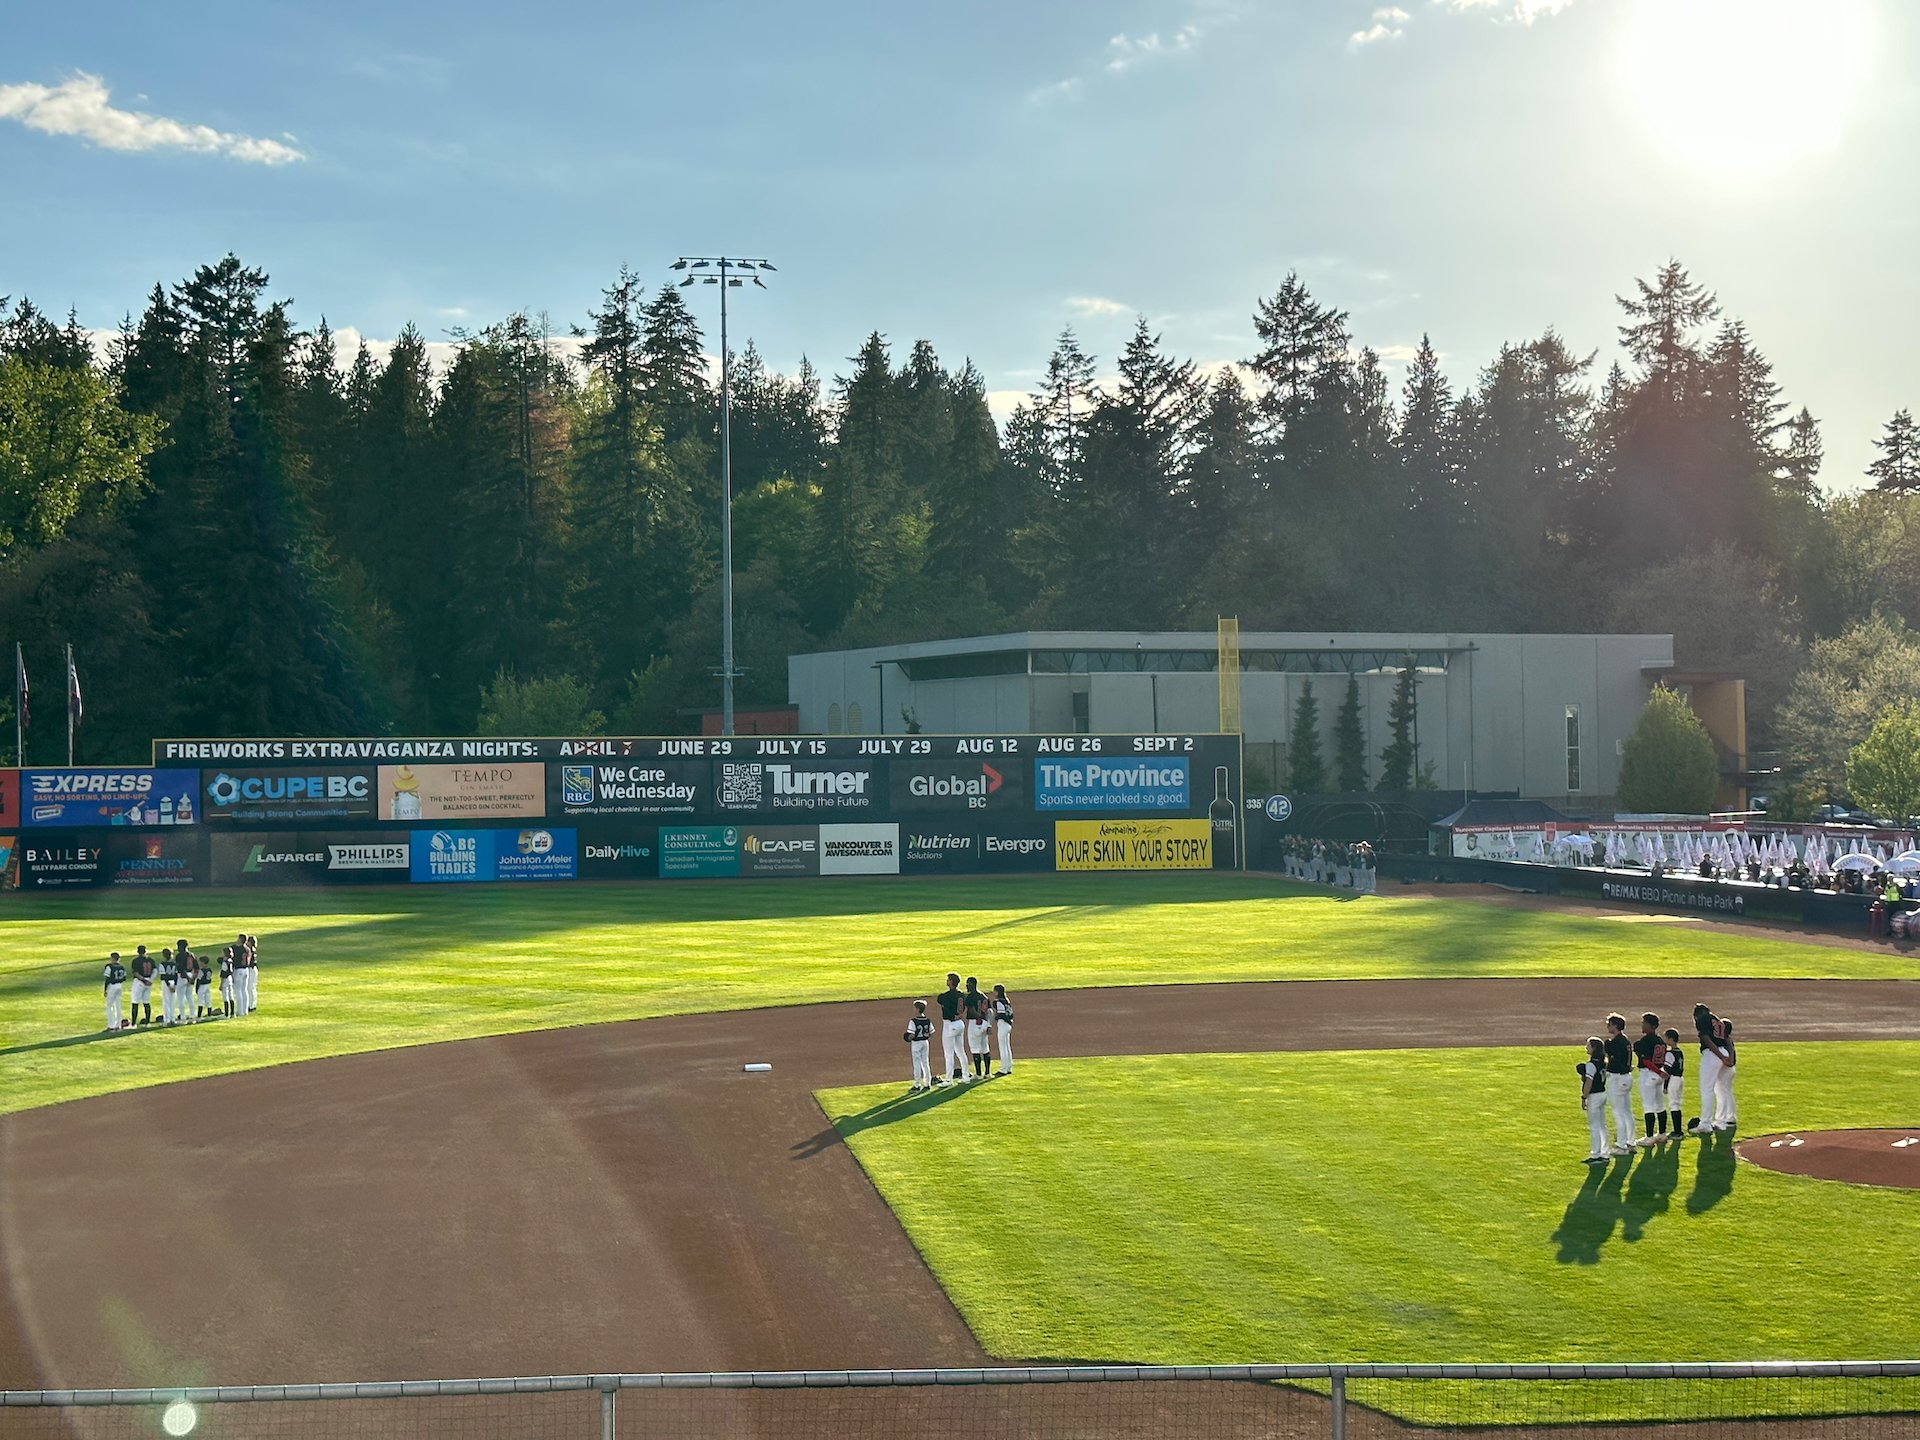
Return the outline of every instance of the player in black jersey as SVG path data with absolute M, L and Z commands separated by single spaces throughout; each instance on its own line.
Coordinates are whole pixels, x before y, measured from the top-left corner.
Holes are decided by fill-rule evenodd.
M 956 972 L 947 975 L 947 988 L 937 997 L 942 1016 L 943 1062 L 943 1075 L 939 1083 L 943 1084 L 964 1082 L 966 1066 L 965 1022 L 961 1014 L 963 998 L 959 989 L 960 977 Z
M 175 961 L 178 972 L 177 1018 L 182 1025 L 196 1023 L 195 1002 L 197 989 L 199 961 L 183 939 L 175 950 Z
M 235 972 L 233 946 L 228 946 L 223 949 L 219 962 L 220 992 L 223 1016 L 230 1018 L 235 1015 Z
M 174 951 L 163 946 L 159 968 L 159 976 L 162 988 L 163 1027 L 171 1027 L 177 1023 L 178 997 L 178 966 Z
M 1013 1021 L 1013 1009 L 1003 984 L 994 984 L 989 1006 L 1000 1057 L 999 1075 L 1010 1075 L 1013 1065 L 1011 1042 L 1011 1033 Z
M 912 1076 L 911 1092 L 918 1092 L 932 1088 L 929 1051 L 932 1028 L 925 1000 L 915 1000 L 903 1039 L 909 1048 Z
M 1632 1046 L 1625 1036 L 1625 1018 L 1616 1013 L 1608 1016 L 1606 1022 L 1607 1031 L 1604 1043 L 1608 1073 L 1608 1091 L 1610 1108 L 1614 1121 L 1614 1142 L 1611 1152 L 1616 1155 L 1628 1155 L 1636 1142 L 1636 1129 L 1631 1113 L 1631 1096 L 1634 1061 Z
M 1659 1017 L 1650 1011 L 1642 1015 L 1642 1033 L 1633 1046 L 1637 1070 L 1637 1080 L 1646 1131 L 1637 1143 L 1644 1148 L 1666 1141 L 1667 1115 L 1665 1104 L 1665 1043 L 1659 1032 Z
M 121 1012 L 121 987 L 127 976 L 127 969 L 121 962 L 120 953 L 111 952 L 103 969 L 103 989 L 107 1032 L 112 1033 L 124 1028 Z
M 1665 1096 L 1669 1114 L 1669 1134 L 1676 1141 L 1683 1137 L 1684 1084 L 1685 1062 L 1678 1031 L 1672 1027 L 1663 1031 L 1667 1046 Z
M 986 997 L 978 988 L 977 977 L 968 977 L 963 1001 L 966 1041 L 971 1067 L 971 1080 L 987 1079 L 990 1057 L 988 1042 L 988 1021 Z
M 151 1024 L 151 989 L 156 971 L 155 963 L 144 945 L 138 945 L 131 966 L 131 980 L 129 1010 L 129 1021 L 140 1026 Z M 136 1021 L 133 1012 L 137 1010 L 141 1012 Z

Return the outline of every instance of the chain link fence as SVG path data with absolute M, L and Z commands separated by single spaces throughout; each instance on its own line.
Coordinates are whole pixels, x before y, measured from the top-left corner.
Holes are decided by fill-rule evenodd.
M 152 1390 L 0 1391 L 0 1435 L 7 1440 L 126 1440 L 191 1436 L 257 1440 L 397 1440 L 442 1436 L 454 1440 L 733 1440 L 737 1437 L 817 1437 L 821 1440 L 885 1440 L 918 1432 L 974 1440 L 1184 1439 L 1201 1436 L 1275 1440 L 1359 1440 L 1550 1434 L 1557 1440 L 1645 1437 L 1905 1440 L 1920 1434 L 1920 1361 L 1637 1365 L 1319 1365 L 1176 1367 L 1081 1366 L 862 1371 L 649 1374 Z

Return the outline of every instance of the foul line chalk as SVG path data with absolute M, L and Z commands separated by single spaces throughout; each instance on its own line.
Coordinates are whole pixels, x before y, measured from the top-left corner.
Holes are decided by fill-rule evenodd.
M 743 1064 L 743 1071 L 748 1073 L 769 1072 L 772 1068 L 770 1063 L 756 1062 Z

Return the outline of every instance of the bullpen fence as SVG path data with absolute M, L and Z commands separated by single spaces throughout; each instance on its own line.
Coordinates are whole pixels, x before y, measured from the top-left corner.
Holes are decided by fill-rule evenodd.
M 1106 1366 L 605 1375 L 277 1386 L 0 1392 L 0 1435 L 27 1440 L 56 1437 L 291 1437 L 474 1437 L 478 1440 L 638 1440 L 752 1436 L 891 1437 L 921 1433 L 975 1440 L 1023 1437 L 1123 1437 L 1127 1440 L 1221 1437 L 1308 1440 L 1477 1434 L 1576 1437 L 1837 1437 L 1884 1440 L 1920 1434 L 1920 1361 L 1674 1364 Z

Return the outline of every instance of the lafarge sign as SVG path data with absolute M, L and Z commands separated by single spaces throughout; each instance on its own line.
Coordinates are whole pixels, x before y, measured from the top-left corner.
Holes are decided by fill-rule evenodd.
M 370 769 L 227 769 L 202 772 L 205 817 L 245 824 L 286 824 L 290 822 L 371 820 L 376 814 L 374 772 Z

